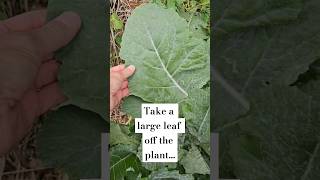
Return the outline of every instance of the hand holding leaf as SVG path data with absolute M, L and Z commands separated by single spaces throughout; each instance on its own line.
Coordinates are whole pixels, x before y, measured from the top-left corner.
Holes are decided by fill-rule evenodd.
M 127 78 L 128 78 L 134 73 L 135 69 L 135 67 L 134 66 L 130 66 L 126 68 L 125 67 L 124 65 L 117 65 L 119 66 L 112 67 L 110 70 L 110 111 L 112 111 L 120 102 L 122 98 L 127 96 L 129 95 L 128 82 Z

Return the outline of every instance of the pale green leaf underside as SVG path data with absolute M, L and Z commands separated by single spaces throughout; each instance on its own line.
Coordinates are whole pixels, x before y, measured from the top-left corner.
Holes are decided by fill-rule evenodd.
M 200 39 L 193 38 L 187 27 L 187 22 L 174 11 L 168 9 L 164 9 L 154 4 L 146 4 L 134 10 L 133 14 L 129 17 L 122 40 L 120 55 L 126 62 L 127 65 L 131 64 L 137 67 L 136 72 L 130 80 L 129 87 L 133 95 L 140 97 L 145 101 L 154 102 L 178 102 L 189 96 L 189 90 L 193 88 L 200 88 L 209 81 L 209 53 L 207 43 Z
M 120 144 L 110 149 L 110 179 L 112 180 L 116 180 L 123 179 L 127 174 L 127 169 L 131 169 L 135 172 L 139 172 L 140 166 L 140 162 L 136 155 L 134 154 L 136 153 L 135 149 L 136 148 L 129 145 L 124 145 Z
M 147 103 L 140 98 L 136 96 L 130 95 L 131 96 L 126 97 L 122 104 L 121 105 L 121 110 L 134 118 L 140 118 L 141 116 L 141 104 L 143 103 Z
M 110 125 L 110 133 L 109 144 L 112 145 L 123 144 L 134 145 L 138 145 L 139 143 L 137 140 L 132 137 L 127 134 L 129 134 L 129 130 L 127 126 L 122 126 L 118 124 L 111 122 Z
M 202 90 L 204 89 L 195 89 L 190 92 L 190 98 L 187 99 L 182 105 L 183 114 L 186 119 L 186 124 L 188 129 L 191 134 L 198 138 L 198 140 L 202 143 L 209 144 L 210 134 L 210 100 L 209 102 L 210 96 L 210 90 L 208 89 Z
M 180 162 L 183 166 L 186 171 L 186 173 L 193 174 L 195 173 L 200 174 L 210 174 L 210 168 L 202 156 L 200 152 L 197 147 L 193 146 L 192 147 L 188 152 L 181 160 Z

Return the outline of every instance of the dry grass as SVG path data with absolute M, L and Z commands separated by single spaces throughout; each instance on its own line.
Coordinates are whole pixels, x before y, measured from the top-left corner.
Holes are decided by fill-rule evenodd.
M 121 19 L 124 24 L 126 23 L 127 19 L 131 14 L 132 11 L 138 6 L 148 1 L 146 0 L 111 0 L 110 9 L 110 16 L 114 13 L 116 13 L 120 19 Z M 118 30 L 113 29 L 110 25 L 110 53 L 111 51 L 110 58 L 110 62 L 111 66 L 114 66 L 120 64 L 125 62 L 119 57 L 119 52 L 120 46 L 116 41 L 117 38 L 122 36 L 124 29 Z
M 111 0 L 110 9 L 110 16 L 114 13 L 118 14 L 117 15 L 124 24 L 126 23 L 127 19 L 131 14 L 134 9 L 138 6 L 144 3 L 148 2 L 148 0 Z M 116 30 L 110 26 L 110 65 L 113 66 L 118 65 L 124 63 L 124 62 L 119 56 L 120 45 L 116 42 L 117 38 L 122 36 L 124 29 L 124 28 L 120 30 Z M 130 122 L 130 118 L 124 113 L 120 111 L 122 110 L 119 107 L 114 109 L 114 110 L 110 115 L 110 119 L 111 119 L 115 122 L 121 124 L 127 124 Z
M 41 164 L 40 160 L 37 158 L 36 143 L 36 136 L 37 132 L 41 125 L 41 123 L 35 123 L 33 128 L 20 144 L 3 158 L 2 180 L 40 180 L 38 179 L 47 180 L 61 180 L 66 178 L 63 173 L 53 168 L 44 168 Z M 0 175 L 1 173 L 1 160 L 0 162 Z
M 32 10 L 41 9 L 47 6 L 47 0 L 1 0 L 0 3 L 0 9 L 3 9 L 9 18 L 10 17 L 15 16 L 15 15 Z

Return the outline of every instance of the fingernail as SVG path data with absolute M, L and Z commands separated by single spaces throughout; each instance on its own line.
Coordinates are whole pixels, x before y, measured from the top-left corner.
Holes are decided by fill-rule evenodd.
M 135 66 L 131 65 L 127 67 L 129 68 L 128 69 L 132 70 L 133 72 L 135 70 Z
M 75 26 L 77 27 L 75 28 L 80 28 L 81 24 L 81 20 L 80 16 L 76 13 L 74 12 L 68 11 L 63 13 L 54 20 L 56 20 L 61 22 L 66 25 L 70 25 L 71 24 Z

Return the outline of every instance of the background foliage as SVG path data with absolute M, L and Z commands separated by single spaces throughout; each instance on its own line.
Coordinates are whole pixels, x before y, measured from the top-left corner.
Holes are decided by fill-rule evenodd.
M 141 103 L 145 102 L 158 103 L 180 103 L 180 116 L 186 118 L 187 129 L 185 134 L 179 135 L 179 159 L 178 163 L 144 163 L 140 162 L 141 156 L 141 135 L 134 133 L 134 123 L 131 121 L 124 125 L 111 125 L 110 133 L 111 139 L 116 139 L 111 147 L 111 156 L 117 158 L 111 164 L 111 172 L 114 176 L 110 179 L 128 179 L 132 178 L 141 179 L 209 179 L 210 170 L 209 165 L 209 123 L 210 119 L 209 112 L 209 88 L 205 88 L 209 80 L 209 52 L 208 33 L 204 36 L 200 36 L 192 28 L 190 19 L 185 19 L 176 6 L 171 5 L 160 2 L 155 2 L 138 6 L 134 11 L 132 15 L 127 19 L 124 33 L 122 37 L 121 46 L 120 57 L 124 59 L 126 64 L 132 64 L 136 66 L 137 70 L 133 77 L 129 81 L 129 85 L 132 95 L 125 99 L 122 105 L 122 111 L 126 112 L 131 118 L 140 117 Z M 124 144 L 129 145 L 132 149 L 126 153 L 131 154 L 120 158 L 122 154 L 118 154 L 112 150 L 123 146 Z M 135 160 L 137 167 L 131 168 L 132 159 L 125 159 L 125 157 L 135 156 L 139 158 Z M 137 139 L 138 144 L 134 143 L 129 139 Z M 128 166 L 119 166 L 119 162 L 126 164 Z M 123 133 L 119 134 L 119 126 Z
M 211 130 L 220 134 L 220 167 L 220 176 L 224 178 L 237 178 L 249 180 L 264 179 L 290 180 L 295 179 L 314 180 L 319 179 L 320 160 L 319 141 L 319 95 L 320 87 L 318 82 L 320 77 L 319 64 L 320 43 L 319 34 L 320 26 L 318 22 L 320 17 L 318 11 L 320 7 L 319 1 L 313 0 L 288 0 L 284 1 L 272 0 L 231 0 L 227 1 L 218 1 L 213 5 L 214 15 L 214 28 L 212 49 L 214 49 L 212 69 L 215 88 L 213 92 L 214 99 L 213 104 L 214 112 Z

